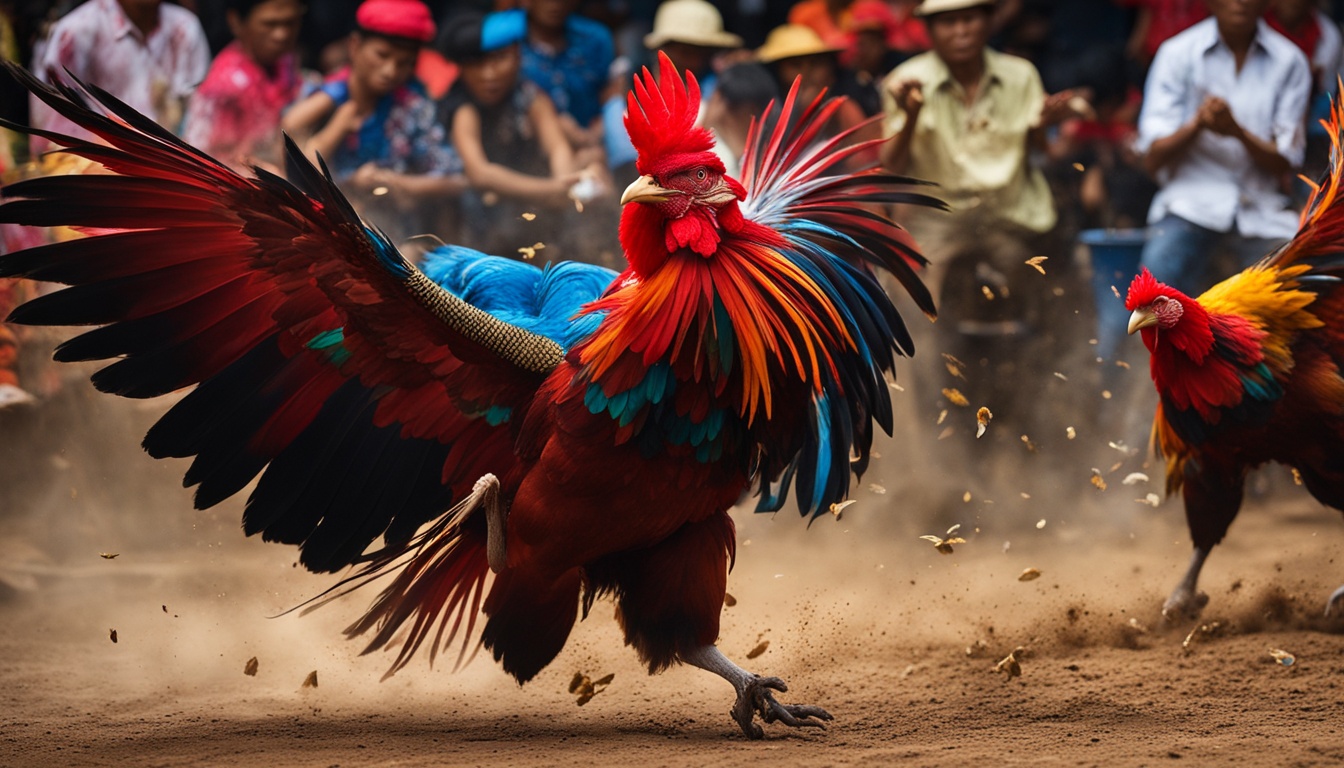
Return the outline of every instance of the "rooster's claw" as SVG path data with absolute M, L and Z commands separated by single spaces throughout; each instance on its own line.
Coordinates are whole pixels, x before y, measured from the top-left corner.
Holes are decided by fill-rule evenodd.
M 753 739 L 761 739 L 765 736 L 762 727 L 754 721 L 756 714 L 766 723 L 781 722 L 791 727 L 825 727 L 823 721 L 833 720 L 833 716 L 820 707 L 807 705 L 784 705 L 774 699 L 772 691 L 787 692 L 787 684 L 781 678 L 753 676 L 739 693 L 738 698 L 732 710 L 733 717 L 747 737 Z

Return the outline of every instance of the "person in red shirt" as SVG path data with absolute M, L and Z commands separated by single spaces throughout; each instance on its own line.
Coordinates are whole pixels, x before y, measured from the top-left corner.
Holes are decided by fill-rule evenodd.
M 1137 8 L 1138 13 L 1126 51 L 1129 57 L 1146 67 L 1152 60 L 1159 46 L 1167 40 L 1208 16 L 1207 0 L 1121 0 L 1120 4 Z
M 295 49 L 304 10 L 301 0 L 227 0 L 227 21 L 235 39 L 216 56 L 204 80 L 190 100 L 184 134 L 186 141 L 239 170 L 253 164 L 274 170 L 281 164 L 280 117 L 282 111 L 298 97 L 301 81 Z

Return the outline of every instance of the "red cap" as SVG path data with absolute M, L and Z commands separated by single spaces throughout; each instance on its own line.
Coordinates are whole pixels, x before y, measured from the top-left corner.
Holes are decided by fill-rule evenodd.
M 850 7 L 851 16 L 850 29 L 854 31 L 880 30 L 885 33 L 896 24 L 895 16 L 885 3 L 880 0 L 859 0 Z
M 434 39 L 436 32 L 436 26 L 428 7 L 419 0 L 366 0 L 357 8 L 356 23 L 362 29 L 372 33 L 427 43 Z

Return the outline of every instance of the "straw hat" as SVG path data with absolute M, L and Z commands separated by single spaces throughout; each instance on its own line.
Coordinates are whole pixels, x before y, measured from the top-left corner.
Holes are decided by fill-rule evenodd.
M 925 0 L 913 11 L 916 16 L 927 17 L 941 13 L 983 6 L 995 6 L 995 0 Z
M 655 14 L 652 32 L 644 37 L 644 45 L 650 49 L 656 49 L 670 42 L 717 48 L 736 48 L 742 45 L 742 37 L 725 31 L 722 18 L 718 10 L 706 0 L 667 0 L 659 5 Z
M 844 47 L 827 45 L 816 31 L 805 25 L 787 24 L 775 28 L 769 34 L 764 44 L 756 52 L 757 61 L 768 64 L 785 59 L 818 54 L 835 53 L 842 51 Z

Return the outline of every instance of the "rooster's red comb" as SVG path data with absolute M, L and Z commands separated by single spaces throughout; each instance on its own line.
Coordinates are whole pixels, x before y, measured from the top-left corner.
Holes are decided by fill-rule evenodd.
M 1143 267 L 1139 273 L 1133 279 L 1128 289 L 1125 306 L 1127 310 L 1131 311 L 1151 303 L 1158 295 L 1162 295 L 1166 286 L 1156 280 L 1147 267 Z
M 625 126 L 638 156 L 636 164 L 640 174 L 652 174 L 669 156 L 710 152 L 715 142 L 711 131 L 696 125 L 700 104 L 700 90 L 694 74 L 687 70 L 685 82 L 668 56 L 659 51 L 659 75 L 656 80 L 647 67 L 634 76 L 633 89 L 627 95 Z

